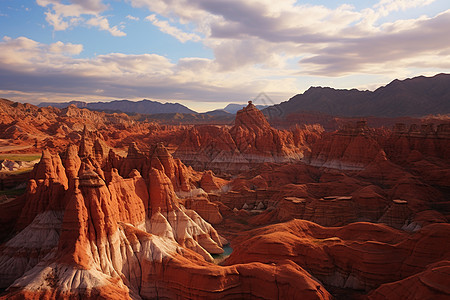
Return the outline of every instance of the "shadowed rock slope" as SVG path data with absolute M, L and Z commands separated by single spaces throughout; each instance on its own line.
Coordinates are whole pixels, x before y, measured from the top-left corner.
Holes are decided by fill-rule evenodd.
M 426 77 L 422 76 L 404 80 L 395 80 L 383 87 L 378 88 L 374 91 L 360 91 L 355 89 L 349 90 L 341 90 L 325 87 L 312 87 L 302 94 L 297 95 L 285 102 L 268 108 L 264 110 L 265 114 L 276 117 L 280 116 L 285 117 L 290 114 L 302 112 L 318 112 L 334 116 L 345 116 L 349 117 L 362 116 L 394 117 L 407 116 L 425 116 L 431 114 L 446 114 L 450 113 L 450 74 L 439 74 L 432 77 Z

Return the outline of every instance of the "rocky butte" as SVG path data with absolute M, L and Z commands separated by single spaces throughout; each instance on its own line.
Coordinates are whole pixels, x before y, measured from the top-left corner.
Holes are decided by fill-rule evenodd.
M 256 108 L 250 100 L 248 105 L 237 112 L 234 124 L 231 128 L 220 126 L 196 126 L 186 131 L 185 138 L 175 151 L 174 155 L 195 169 L 203 170 L 208 169 L 220 173 L 237 173 L 248 170 L 255 165 L 267 162 L 275 162 L 279 163 L 300 160 L 303 156 L 303 152 L 309 149 L 307 145 L 321 134 L 322 130 L 319 126 L 310 126 L 303 129 L 297 128 L 290 130 L 279 130 L 272 128 L 260 110 Z

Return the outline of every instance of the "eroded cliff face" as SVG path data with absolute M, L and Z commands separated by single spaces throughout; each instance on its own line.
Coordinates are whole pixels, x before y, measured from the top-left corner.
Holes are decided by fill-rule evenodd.
M 318 126 L 309 126 L 302 129 L 297 127 L 292 130 L 279 130 L 272 128 L 261 111 L 254 106 L 250 101 L 248 106 L 237 112 L 234 126 L 230 128 L 222 126 L 196 126 L 186 132 L 186 136 L 173 155 L 194 168 L 200 170 L 212 170 L 218 173 L 237 173 L 248 170 L 252 166 L 266 162 L 287 162 L 299 160 L 303 157 L 303 152 L 307 150 L 309 143 L 315 140 L 323 130 Z
M 240 174 L 229 183 L 229 189 L 213 198 L 225 205 L 227 209 L 221 208 L 221 214 L 231 214 L 231 219 L 240 224 L 247 224 L 244 228 L 288 221 L 294 218 L 312 221 L 323 226 L 342 226 L 353 222 L 362 221 L 387 224 L 392 227 L 408 231 L 416 231 L 422 227 L 432 223 L 447 223 L 450 209 L 448 204 L 449 162 L 439 157 L 429 157 L 416 155 L 418 159 L 395 163 L 385 155 L 378 155 L 370 160 L 370 155 L 362 168 L 342 169 L 335 167 L 318 167 L 302 162 L 287 164 L 265 164 Z
M 426 164 L 433 169 L 433 164 L 446 163 L 450 155 L 450 126 L 447 122 L 436 126 L 432 123 L 419 125 L 413 124 L 408 127 L 402 123 L 397 123 L 392 130 L 384 129 L 374 129 L 368 127 L 366 121 L 360 121 L 347 124 L 337 131 L 323 134 L 319 140 L 311 145 L 311 150 L 305 154 L 304 162 L 314 166 L 344 170 L 362 170 L 375 161 L 388 160 L 400 165 L 411 165 L 418 170 L 425 169 L 421 171 L 429 176 L 433 176 L 432 172 L 426 172 Z
M 74 297 L 92 299 L 186 298 L 237 297 L 294 297 L 305 296 L 309 299 L 327 299 L 331 297 L 320 284 L 301 268 L 288 262 L 280 268 L 255 262 L 236 266 L 223 267 L 212 264 L 212 254 L 223 253 L 223 244 L 227 242 L 214 228 L 194 211 L 183 206 L 175 191 L 191 188 L 183 174 L 188 170 L 180 161 L 174 160 L 162 145 L 156 145 L 149 156 L 140 154 L 136 146 L 132 145 L 127 157 L 121 158 L 109 151 L 109 156 L 100 155 L 95 142 L 75 146 L 70 146 L 61 159 L 59 155 L 45 151 L 41 160 L 33 172 L 34 179 L 30 180 L 21 217 L 17 225 L 18 234 L 0 247 L 0 288 L 9 288 L 3 299 L 39 298 L 44 299 L 70 299 Z M 205 185 L 218 184 L 211 173 L 204 178 Z

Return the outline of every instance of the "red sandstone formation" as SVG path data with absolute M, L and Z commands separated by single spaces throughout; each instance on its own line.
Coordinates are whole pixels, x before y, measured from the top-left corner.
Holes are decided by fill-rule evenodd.
M 398 281 L 384 284 L 369 294 L 368 299 L 373 300 L 406 299 L 412 299 L 416 300 L 423 299 L 446 299 L 450 297 L 450 289 L 448 283 L 450 272 L 450 263 L 447 261 L 443 261 L 431 265 L 424 271 Z
M 214 176 L 213 172 L 211 171 L 205 171 L 200 181 L 200 187 L 204 190 L 209 193 L 212 192 L 219 192 L 228 182 L 229 181 Z
M 204 219 L 208 222 L 212 224 L 218 224 L 222 222 L 223 218 L 220 212 L 219 205 L 218 203 L 211 202 L 208 198 L 208 194 L 199 194 L 195 197 L 189 197 L 185 199 L 183 204 L 186 208 L 191 209 L 195 211 Z
M 374 137 L 373 133 L 368 129 L 365 122 L 359 121 L 353 128 L 350 124 L 344 127 L 336 133 L 330 133 L 323 135 L 322 139 L 312 145 L 311 151 L 306 157 L 304 161 L 309 164 L 320 167 L 324 167 L 345 170 L 360 170 L 364 168 L 376 159 L 385 159 L 385 153 Z
M 44 150 L 39 164 L 37 164 L 32 172 L 32 178 L 28 183 L 26 195 L 23 195 L 25 204 L 16 225 L 17 229 L 23 229 L 38 215 L 48 210 L 55 210 L 59 211 L 64 209 L 65 204 L 62 200 L 64 199 L 64 192 L 68 185 L 68 180 L 60 158 L 58 155 L 52 155 L 48 150 Z
M 267 162 L 283 162 L 299 160 L 303 157 L 303 152 L 308 149 L 307 140 L 311 142 L 321 133 L 320 129 L 313 127 L 309 127 L 303 130 L 297 127 L 293 131 L 273 129 L 262 114 L 250 101 L 248 106 L 237 112 L 234 126 L 230 129 L 216 126 L 198 126 L 187 131 L 186 137 L 173 155 L 194 168 L 202 170 L 209 169 L 222 173 L 227 172 L 236 173 L 248 170 L 251 165 Z
M 448 198 L 450 170 L 448 125 L 396 126 L 393 131 L 368 128 L 364 122 L 343 126 L 336 132 L 323 134 L 320 127 L 295 127 L 288 130 L 275 130 L 252 104 L 238 112 L 234 126 L 167 126 L 145 122 L 136 122 L 124 115 L 111 115 L 70 107 L 66 109 L 43 108 L 0 100 L 0 138 L 14 139 L 18 146 L 34 145 L 22 151 L 48 146 L 33 171 L 25 194 L 14 200 L 0 200 L 0 224 L 5 230 L 0 237 L 9 239 L 0 246 L 0 290 L 9 287 L 0 299 L 74 299 L 202 298 L 331 299 L 324 286 L 367 294 L 369 299 L 430 298 L 448 298 L 449 227 L 450 205 Z M 219 233 L 231 241 L 234 251 L 223 266 L 212 264 L 213 255 L 223 252 L 222 247 L 227 241 Z M 221 179 L 204 168 L 233 174 L 232 180 Z M 185 162 L 203 171 L 195 171 L 170 154 L 174 150 Z M 70 142 L 76 142 L 59 155 L 54 152 Z M 303 162 L 289 163 L 301 157 L 306 152 Z
M 127 177 L 133 169 L 138 170 L 147 180 L 152 168 L 162 171 L 169 178 L 177 191 L 181 191 L 188 192 L 194 184 L 193 174 L 192 170 L 188 168 L 178 159 L 174 159 L 161 142 L 153 146 L 147 154 L 140 151 L 135 143 L 132 143 L 128 149 L 128 153 L 126 157 L 120 157 L 112 151 L 109 153 L 106 164 L 106 169 L 109 170 L 116 168 L 121 176 Z
M 408 231 L 413 231 L 425 225 L 446 220 L 446 185 L 429 185 L 403 168 L 383 158 L 379 158 L 366 166 L 364 170 L 351 170 L 321 169 L 300 163 L 279 165 L 275 164 L 266 164 L 243 174 L 232 180 L 228 186 L 230 189 L 213 198 L 227 206 L 228 210 L 243 209 L 250 213 L 245 221 L 255 225 L 264 225 L 276 222 L 282 222 L 297 218 L 313 221 L 324 226 L 340 226 L 357 221 L 367 221 L 381 223 Z M 405 200 L 404 209 L 400 209 L 399 205 L 394 200 Z M 255 209 L 260 203 L 265 207 L 262 212 Z M 239 218 L 245 216 L 240 212 L 234 215 Z M 421 214 L 425 211 L 432 213 Z
M 420 274 L 431 264 L 446 263 L 450 256 L 450 243 L 448 237 L 450 230 L 450 224 L 435 224 L 427 226 L 411 236 L 385 226 L 368 223 L 356 223 L 342 227 L 325 228 L 307 221 L 297 220 L 290 222 L 266 227 L 251 231 L 235 240 L 233 244 L 234 250 L 230 257 L 226 260 L 226 264 L 230 265 L 255 261 L 277 264 L 290 259 L 327 285 L 368 291 L 382 285 L 374 294 L 381 295 L 388 293 L 389 289 L 381 284 L 401 280 L 414 275 L 424 279 L 431 274 Z M 438 272 L 442 278 L 435 278 L 423 284 L 431 290 L 434 286 L 439 287 L 434 292 L 442 297 L 448 294 L 448 289 L 439 285 L 450 280 L 450 273 L 444 271 Z
M 49 148 L 61 151 L 65 149 L 69 143 L 78 143 L 83 135 L 83 128 L 87 127 L 91 131 L 96 130 L 101 135 L 108 145 L 117 148 L 125 148 L 132 142 L 137 142 L 141 147 L 153 144 L 159 141 L 163 141 L 167 144 L 181 140 L 185 126 L 163 126 L 150 122 L 137 122 L 125 114 L 110 114 L 82 109 L 72 105 L 64 109 L 50 107 L 42 108 L 29 104 L 23 104 L 0 98 L 0 139 L 8 139 L 22 152 L 38 152 L 43 148 Z
M 212 226 L 205 222 L 195 211 L 186 209 L 179 204 L 168 170 L 159 158 L 161 169 L 151 167 L 146 181 L 137 170 L 131 171 L 127 178 L 123 178 L 115 168 L 111 168 L 110 175 L 105 177 L 97 172 L 93 152 L 82 158 L 77 157 L 77 152 L 72 146 L 66 153 L 67 172 L 58 157 L 44 152 L 42 161 L 36 166 L 29 190 L 25 196 L 27 203 L 22 213 L 27 220 L 36 215 L 32 222 L 0 248 L 0 287 L 9 287 L 3 299 L 43 298 L 50 299 L 93 298 L 123 299 L 138 298 L 176 298 L 247 297 L 326 299 L 332 298 L 324 287 L 300 267 L 290 262 L 275 266 L 254 263 L 223 267 L 206 262 L 211 259 L 210 253 L 220 253 L 223 239 L 219 236 Z M 41 190 L 43 200 L 49 204 L 44 207 L 34 206 L 36 193 Z M 57 195 L 53 191 L 56 184 L 61 187 Z M 60 201 L 54 204 L 53 197 L 58 195 Z M 35 188 L 32 183 L 37 181 L 42 183 Z M 77 165 L 80 171 L 75 172 Z

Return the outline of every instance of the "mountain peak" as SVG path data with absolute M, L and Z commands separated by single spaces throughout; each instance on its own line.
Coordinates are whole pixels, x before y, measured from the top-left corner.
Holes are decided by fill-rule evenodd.
M 118 111 L 126 113 L 153 114 L 176 113 L 196 113 L 196 112 L 181 104 L 177 103 L 168 103 L 170 102 L 163 103 L 156 101 L 145 99 L 138 101 L 125 100 L 116 100 L 108 102 L 93 102 L 73 101 L 60 103 L 50 102 L 42 102 L 37 106 L 42 107 L 53 106 L 62 109 L 66 108 L 71 105 L 73 105 L 79 108 L 86 108 L 97 111 Z
M 254 105 L 252 101 L 248 101 L 248 105 L 242 109 L 237 112 L 235 122 L 236 127 L 259 128 L 269 128 L 270 125 L 261 111 Z

